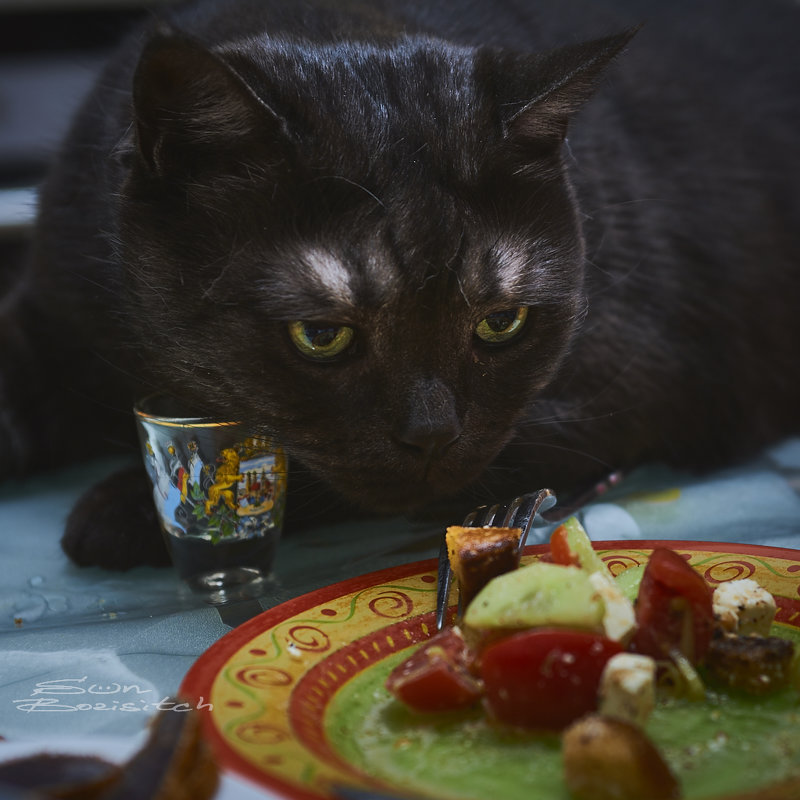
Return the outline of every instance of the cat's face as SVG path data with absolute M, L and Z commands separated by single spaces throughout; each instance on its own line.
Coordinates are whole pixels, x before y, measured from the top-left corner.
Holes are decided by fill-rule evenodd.
M 274 434 L 293 457 L 351 500 L 378 511 L 401 511 L 453 493 L 476 480 L 504 446 L 529 403 L 553 377 L 582 313 L 582 246 L 574 207 L 559 161 L 560 132 L 531 132 L 531 123 L 505 120 L 491 70 L 472 54 L 413 43 L 400 50 L 360 49 L 324 54 L 240 52 L 228 56 L 239 77 L 196 49 L 153 50 L 156 69 L 141 68 L 137 84 L 138 142 L 121 208 L 120 254 L 127 266 L 133 324 L 160 380 L 201 407 L 257 425 Z

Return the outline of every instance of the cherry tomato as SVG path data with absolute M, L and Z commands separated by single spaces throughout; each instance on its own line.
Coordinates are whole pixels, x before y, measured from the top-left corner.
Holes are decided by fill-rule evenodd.
M 633 649 L 656 658 L 668 657 L 671 650 L 678 649 L 693 665 L 703 660 L 710 644 L 713 628 L 712 590 L 702 577 L 680 556 L 668 548 L 658 548 L 653 551 L 643 574 L 636 602 L 637 633 L 633 641 Z
M 607 661 L 622 650 L 621 644 L 599 635 L 586 632 L 549 628 L 538 628 L 518 633 L 487 646 L 481 657 L 480 674 L 484 683 L 485 701 L 491 715 L 503 723 L 526 728 L 560 730 L 581 716 L 595 709 L 600 676 Z
M 550 547 L 550 552 L 553 562 L 558 564 L 580 566 L 577 554 L 572 549 L 568 541 L 568 533 L 565 525 L 560 525 L 552 532 L 549 543 Z
M 458 628 L 447 628 L 435 635 L 390 673 L 386 681 L 386 688 L 405 705 L 418 712 L 444 712 L 465 708 L 475 703 L 482 694 L 482 685 L 469 671 L 470 652 Z

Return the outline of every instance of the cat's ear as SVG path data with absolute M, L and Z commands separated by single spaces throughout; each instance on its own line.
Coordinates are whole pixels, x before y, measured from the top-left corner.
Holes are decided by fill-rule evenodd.
M 165 32 L 150 41 L 143 51 L 134 77 L 133 100 L 137 148 L 147 167 L 154 173 L 161 176 L 190 173 L 216 163 L 223 155 L 235 152 L 241 156 L 250 147 L 257 147 L 268 138 L 269 127 L 277 133 L 281 123 L 230 66 L 214 53 L 193 41 Z
M 515 69 L 508 64 L 506 74 L 500 97 L 504 128 L 507 136 L 517 141 L 536 143 L 540 145 L 559 144 L 566 135 L 570 117 L 592 96 L 603 73 L 640 28 L 636 27 L 615 35 L 564 47 L 518 61 Z

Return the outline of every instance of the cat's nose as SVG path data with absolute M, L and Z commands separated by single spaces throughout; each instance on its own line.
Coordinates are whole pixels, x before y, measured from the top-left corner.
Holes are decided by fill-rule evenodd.
M 392 433 L 396 441 L 419 452 L 428 459 L 441 454 L 460 437 L 462 428 L 458 415 L 454 396 L 448 387 L 437 379 L 429 379 L 416 382 L 407 398 L 408 412 L 396 422 Z
M 395 431 L 395 438 L 401 443 L 421 452 L 424 456 L 428 457 L 441 455 L 447 448 L 459 438 L 461 431 L 460 426 L 447 424 L 426 426 L 409 426 L 399 431 Z

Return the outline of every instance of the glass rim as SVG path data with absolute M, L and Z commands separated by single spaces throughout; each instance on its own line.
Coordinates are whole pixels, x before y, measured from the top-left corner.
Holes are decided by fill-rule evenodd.
M 146 396 L 135 403 L 133 407 L 133 412 L 139 419 L 166 427 L 187 428 L 203 428 L 232 427 L 240 425 L 239 421 L 217 419 L 206 416 L 181 416 L 173 414 L 154 412 L 145 407 L 158 399 L 174 399 L 174 396 L 167 392 L 156 392 Z

